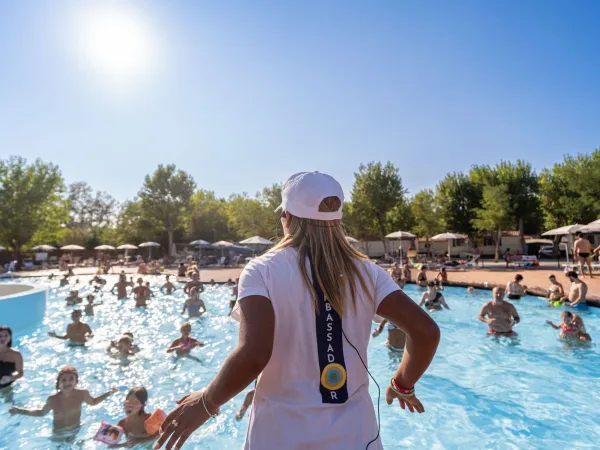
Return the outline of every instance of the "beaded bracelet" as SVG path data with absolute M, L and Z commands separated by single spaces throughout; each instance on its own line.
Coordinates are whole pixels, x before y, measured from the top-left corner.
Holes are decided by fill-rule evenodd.
M 415 395 L 415 391 L 414 387 L 413 387 L 409 389 L 399 387 L 393 378 L 391 378 L 390 381 L 390 386 L 393 391 L 398 395 L 402 397 L 411 397 Z
M 206 405 L 205 398 L 205 394 L 203 393 L 201 397 L 204 408 L 208 415 L 213 418 L 218 416 L 218 415 L 220 411 L 217 407 L 217 411 L 213 414 L 210 413 Z

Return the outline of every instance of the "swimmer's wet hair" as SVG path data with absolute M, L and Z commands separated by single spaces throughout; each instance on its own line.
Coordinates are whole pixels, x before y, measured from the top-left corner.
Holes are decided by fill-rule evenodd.
M 181 325 L 180 330 L 184 329 L 185 328 L 189 328 L 191 331 L 191 327 L 192 328 L 190 323 L 188 322 L 186 322 Z
M 572 318 L 573 316 L 573 314 L 571 312 L 567 311 L 563 311 L 561 314 L 561 318 L 569 317 Z
M 77 384 L 79 376 L 77 369 L 75 367 L 71 366 L 64 366 L 59 372 L 57 376 L 56 383 L 56 390 L 59 391 L 59 384 L 61 376 L 65 375 L 66 374 L 71 374 L 75 375 L 76 381 Z
M 7 347 L 10 348 L 12 347 L 12 338 L 13 334 L 11 328 L 7 326 L 0 326 L 0 331 L 7 331 L 10 337 Z
M 140 414 L 144 413 L 144 409 L 146 405 L 148 398 L 148 393 L 146 388 L 144 387 L 138 386 L 140 387 L 135 387 L 130 390 L 126 395 L 126 399 L 130 396 L 135 396 L 138 401 L 142 404 L 142 408 L 140 409 L 139 414 Z

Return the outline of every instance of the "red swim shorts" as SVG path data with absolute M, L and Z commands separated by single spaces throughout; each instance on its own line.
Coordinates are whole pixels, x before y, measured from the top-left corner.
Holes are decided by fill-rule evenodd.
M 488 334 L 492 335 L 508 337 L 513 337 L 518 335 L 517 333 L 511 330 L 512 331 L 506 332 L 501 332 L 490 329 L 488 330 Z

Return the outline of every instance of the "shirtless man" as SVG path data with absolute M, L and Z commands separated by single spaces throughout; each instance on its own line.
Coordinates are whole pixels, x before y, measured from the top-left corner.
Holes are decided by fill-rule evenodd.
M 586 298 L 588 289 L 587 285 L 578 278 L 578 274 L 574 271 L 570 271 L 565 274 L 568 278 L 570 280 L 571 284 L 568 296 L 563 299 L 563 303 L 574 308 L 581 309 L 587 309 L 587 305 Z
M 69 340 L 71 345 L 84 345 L 89 337 L 93 335 L 91 328 L 86 324 L 81 322 L 82 313 L 81 310 L 74 310 L 71 315 L 73 322 L 67 326 L 67 329 L 65 335 L 61 336 L 52 331 L 48 333 L 49 336 L 64 340 Z
M 78 291 L 76 290 L 72 290 L 66 298 L 66 302 L 67 306 L 72 306 L 79 303 L 82 303 L 82 299 L 78 295 Z
M 510 303 L 504 301 L 505 289 L 502 287 L 497 287 L 492 290 L 493 299 L 482 307 L 478 317 L 480 321 L 487 323 L 489 328 L 488 333 L 493 335 L 510 337 L 518 335 L 512 329 L 514 325 L 520 322 L 520 318 L 514 306 Z
M 127 298 L 127 287 L 133 287 L 134 283 L 131 281 L 127 282 L 125 273 L 121 273 L 119 277 L 119 281 L 113 286 L 111 292 L 114 296 L 114 290 L 117 289 L 117 298 L 122 299 Z
M 446 303 L 443 295 L 438 289 L 435 282 L 429 282 L 427 291 L 423 293 L 421 301 L 419 305 L 420 306 L 426 305 L 424 306 L 431 312 L 433 312 L 442 310 L 442 307 L 449 309 L 448 305 Z
M 578 231 L 575 233 L 576 239 L 574 243 L 573 250 L 573 254 L 575 259 L 579 260 L 579 265 L 580 273 L 583 278 L 584 274 L 584 264 L 587 264 L 590 278 L 593 278 L 592 272 L 591 261 L 590 255 L 592 251 L 591 243 L 586 239 L 584 238 L 582 233 Z
M 190 290 L 195 287 L 198 291 L 198 293 L 200 293 L 204 291 L 203 283 L 199 280 L 199 275 L 196 271 L 192 276 L 192 280 L 188 281 L 185 286 L 184 288 L 184 292 L 185 294 L 189 294 Z
M 167 274 L 165 277 L 166 277 L 166 281 L 164 285 L 160 288 L 161 292 L 165 293 L 163 292 L 166 290 L 167 295 L 171 295 L 176 289 L 175 285 L 174 284 L 170 282 L 170 275 Z

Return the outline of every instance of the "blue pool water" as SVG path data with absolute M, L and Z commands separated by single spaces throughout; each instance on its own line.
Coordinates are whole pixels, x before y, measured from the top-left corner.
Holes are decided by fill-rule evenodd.
M 443 332 L 438 353 L 429 370 L 417 386 L 418 394 L 426 409 L 424 415 L 413 415 L 381 402 L 381 432 L 385 448 L 450 449 L 535 449 L 597 448 L 600 441 L 599 391 L 600 357 L 597 346 L 570 346 L 558 340 L 557 332 L 544 323 L 549 319 L 559 323 L 560 310 L 548 308 L 543 300 L 529 297 L 515 303 L 523 321 L 517 327 L 520 336 L 513 340 L 487 337 L 485 324 L 477 321 L 477 312 L 490 295 L 488 291 L 471 295 L 462 289 L 447 288 L 445 294 L 451 310 L 433 314 Z M 46 317 L 41 325 L 20 332 L 15 344 L 24 354 L 26 376 L 17 382 L 11 396 L 0 396 L 0 448 L 21 449 L 71 448 L 84 449 L 108 448 L 91 440 L 101 420 L 115 423 L 124 417 L 122 404 L 126 390 L 137 385 L 144 385 L 150 393 L 148 410 L 172 408 L 176 400 L 192 390 L 204 387 L 212 379 L 237 340 L 238 325 L 227 316 L 230 289 L 225 287 L 208 288 L 204 295 L 209 314 L 192 322 L 193 335 L 207 344 L 205 348 L 193 350 L 198 359 L 177 359 L 163 352 L 178 335 L 179 326 L 187 319 L 180 315 L 183 299 L 181 290 L 170 297 L 158 295 L 146 310 L 135 310 L 132 300 L 120 301 L 110 294 L 104 294 L 94 316 L 84 318 L 96 334 L 85 348 L 69 348 L 63 341 L 47 338 L 47 331 L 54 330 L 62 333 L 70 320 L 70 307 L 64 306 L 68 288 L 58 289 L 56 280 L 50 286 Z M 41 418 L 8 415 L 9 403 L 38 408 L 52 391 L 58 368 L 64 365 L 75 365 L 80 372 L 80 384 L 96 396 L 115 385 L 122 390 L 97 407 L 84 406 L 82 430 L 68 443 L 52 441 L 51 415 Z M 243 443 L 249 416 L 238 422 L 233 417 L 244 399 L 242 394 L 222 408 L 222 414 L 194 434 L 185 449 L 239 449 Z M 383 389 L 400 361 L 383 346 L 386 332 L 381 334 L 369 346 L 369 363 L 371 371 Z M 129 329 L 142 350 L 125 365 L 104 353 L 108 342 Z M 588 331 L 593 338 L 600 339 L 600 313 L 592 309 L 582 314 Z M 158 277 L 146 277 L 156 290 L 163 281 Z M 420 295 L 412 285 L 405 291 L 417 301 Z M 371 393 L 377 406 L 377 387 L 371 382 Z M 89 289 L 82 283 L 81 296 Z

